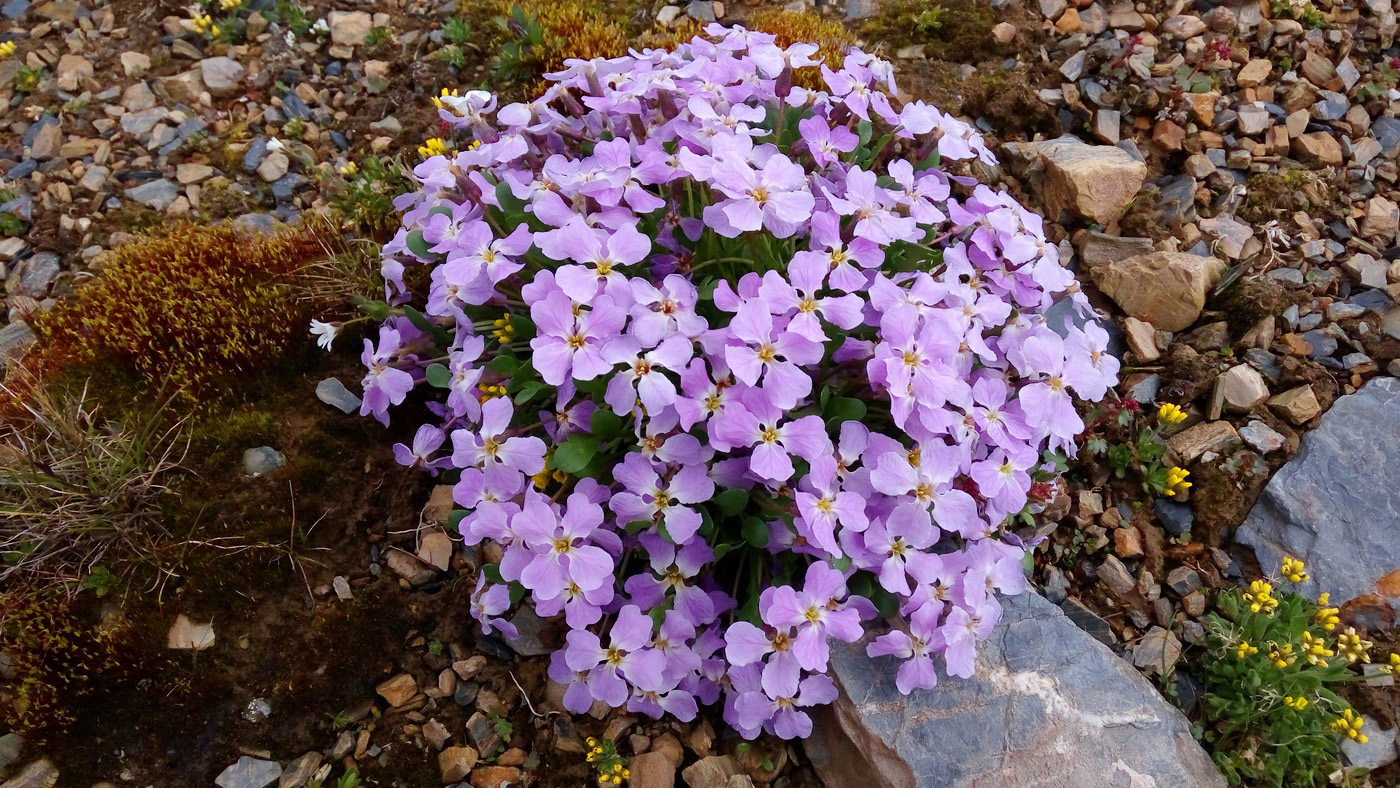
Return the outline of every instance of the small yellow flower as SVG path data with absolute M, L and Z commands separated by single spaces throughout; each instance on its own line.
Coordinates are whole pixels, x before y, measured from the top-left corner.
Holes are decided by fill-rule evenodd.
M 1237 646 L 1235 650 L 1237 658 L 1242 660 L 1248 657 L 1258 653 L 1259 649 L 1245 641 L 1241 641 Z
M 202 34 L 210 31 L 214 27 L 211 17 L 207 15 L 202 15 L 191 18 L 191 21 L 194 31 Z
M 1309 663 L 1318 666 L 1324 666 L 1328 664 L 1327 658 L 1335 655 L 1335 651 L 1327 647 L 1324 641 L 1320 638 L 1314 638 L 1311 633 L 1305 631 L 1302 636 L 1302 645 L 1303 651 Z
M 1366 736 L 1360 733 L 1365 721 L 1351 709 L 1347 708 L 1343 711 L 1341 716 L 1333 720 L 1330 726 L 1333 731 L 1344 735 L 1359 743 L 1365 744 L 1368 740 Z
M 1278 605 L 1278 601 L 1272 596 L 1273 588 L 1267 581 L 1257 580 L 1251 583 L 1248 591 L 1243 594 L 1243 598 L 1250 606 L 1251 611 L 1256 613 L 1263 612 L 1272 612 Z
M 492 336 L 500 342 L 505 343 L 509 342 L 512 338 L 516 330 L 514 326 L 507 317 L 502 317 L 493 321 L 494 330 L 492 332 Z
M 1293 583 L 1300 583 L 1308 579 L 1303 562 L 1291 557 L 1282 558 L 1281 571 L 1283 578 Z
M 481 395 L 477 398 L 483 402 L 494 397 L 505 396 L 507 393 L 507 388 L 503 385 L 490 384 L 480 387 Z
M 1353 627 L 1348 627 L 1337 637 L 1337 649 L 1348 661 L 1353 663 L 1359 661 L 1370 663 L 1369 649 L 1373 645 L 1371 641 L 1362 639 Z
M 1187 414 L 1178 405 L 1171 403 L 1166 403 L 1160 406 L 1157 414 L 1159 423 L 1170 425 L 1176 425 L 1186 420 Z
M 210 28 L 210 33 L 211 37 L 215 37 L 219 36 L 221 32 L 220 28 L 216 25 L 212 25 Z
M 555 481 L 562 484 L 568 480 L 569 476 L 565 471 L 556 469 L 553 473 L 551 478 Z
M 429 158 L 440 155 L 445 155 L 447 151 L 447 145 L 442 139 L 434 137 L 427 140 L 418 149 L 419 153 L 425 158 Z
M 1379 666 L 1382 673 L 1393 675 L 1400 671 L 1400 654 L 1395 653 L 1391 653 L 1386 664 Z
M 1325 592 L 1319 595 L 1317 603 L 1319 607 L 1317 611 L 1314 615 L 1314 619 L 1329 632 L 1334 630 L 1340 621 L 1337 615 L 1340 609 L 1328 606 L 1330 599 L 1329 593 Z
M 1278 668 L 1284 668 L 1293 664 L 1296 660 L 1296 655 L 1292 643 L 1285 643 L 1281 645 L 1270 644 L 1270 648 L 1269 657 L 1273 665 Z
M 474 139 L 466 146 L 467 150 L 475 150 L 481 146 L 481 140 L 477 139 Z
M 1172 495 L 1190 488 L 1193 484 L 1185 479 L 1189 476 L 1189 471 L 1175 466 L 1168 470 L 1164 490 L 1165 494 Z
M 1284 701 L 1285 705 L 1298 711 L 1302 711 L 1309 705 L 1309 701 L 1303 697 L 1299 697 L 1285 696 Z
M 354 176 L 358 171 L 358 167 L 354 161 L 349 161 L 338 168 L 339 173 L 345 176 Z
M 441 88 L 440 97 L 433 97 L 432 101 L 436 109 L 447 109 L 457 115 L 456 109 L 446 102 L 442 101 L 442 98 L 455 98 L 460 96 L 459 91 L 455 89 Z
M 220 0 L 220 5 L 223 10 L 228 11 L 238 8 L 242 5 L 242 0 Z
M 16 48 L 16 43 L 13 41 L 0 42 L 0 58 L 7 58 L 15 54 Z

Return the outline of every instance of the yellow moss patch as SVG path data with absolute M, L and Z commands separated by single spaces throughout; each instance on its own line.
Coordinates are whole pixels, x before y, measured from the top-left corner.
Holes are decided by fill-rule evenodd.
M 152 395 L 167 395 L 178 391 L 196 397 L 217 381 L 248 372 L 280 356 L 294 338 L 304 335 L 311 305 L 296 297 L 300 270 L 324 252 L 310 232 L 299 230 L 269 235 L 249 235 L 227 227 L 179 225 L 166 232 L 112 250 L 103 265 L 101 275 L 35 323 L 42 342 L 38 368 L 49 371 L 111 364 L 134 372 Z

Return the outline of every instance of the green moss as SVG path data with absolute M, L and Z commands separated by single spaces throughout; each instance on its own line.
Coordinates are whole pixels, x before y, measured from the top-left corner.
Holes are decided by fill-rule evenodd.
M 881 13 L 865 21 L 861 28 L 862 35 L 873 41 L 882 42 L 894 49 L 909 45 L 923 45 L 925 54 L 930 58 L 965 63 L 973 63 L 1007 54 L 1007 49 L 992 38 L 991 30 L 998 20 L 996 12 L 987 5 L 976 0 L 894 0 L 886 4 Z

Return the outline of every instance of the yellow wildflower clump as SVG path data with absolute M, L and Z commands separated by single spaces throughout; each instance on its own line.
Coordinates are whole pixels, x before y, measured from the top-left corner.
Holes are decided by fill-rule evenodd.
M 1284 579 L 1293 583 L 1300 583 L 1305 581 L 1309 578 L 1305 570 L 1305 566 L 1302 561 L 1289 557 L 1283 557 L 1281 565 L 1281 573 Z
M 1159 407 L 1157 415 L 1159 423 L 1166 425 L 1176 425 L 1186 420 L 1187 416 L 1186 412 L 1176 404 L 1170 403 L 1165 403 Z
M 1284 696 L 1284 705 L 1298 711 L 1302 711 L 1309 705 L 1309 701 L 1303 697 Z
M 1329 657 L 1335 656 L 1335 651 L 1328 647 L 1322 639 L 1314 637 L 1310 632 L 1305 631 L 1302 636 L 1302 644 L 1303 651 L 1309 663 L 1320 667 L 1327 666 Z
M 1343 710 L 1342 715 L 1335 719 L 1330 726 L 1332 730 L 1362 744 L 1367 742 L 1369 738 L 1360 732 L 1364 724 L 1364 720 L 1351 709 Z
M 1164 488 L 1164 492 L 1168 495 L 1174 495 L 1191 487 L 1192 483 L 1185 480 L 1191 472 L 1179 467 L 1173 467 L 1168 470 Z
M 0 42 L 0 58 L 8 58 L 14 55 L 16 51 L 16 43 L 13 41 Z
M 1292 643 L 1285 643 L 1280 645 L 1276 644 L 1270 644 L 1269 657 L 1274 666 L 1281 669 L 1292 665 L 1296 660 L 1296 654 Z
M 1317 601 L 1318 609 L 1314 616 L 1314 620 L 1328 631 L 1333 631 L 1339 622 L 1339 608 L 1332 607 L 1328 606 L 1330 601 L 1330 595 L 1325 592 L 1320 594 Z
M 1244 593 L 1243 598 L 1249 605 L 1252 612 L 1270 612 L 1277 608 L 1279 602 L 1273 595 L 1273 588 L 1271 584 L 1262 580 L 1256 580 L 1251 583 L 1248 591 Z
M 1337 651 L 1350 662 L 1354 663 L 1359 661 L 1369 663 L 1370 659 L 1369 651 L 1373 643 L 1362 638 L 1353 627 L 1347 627 L 1337 638 Z
M 1241 660 L 1258 653 L 1259 649 L 1246 641 L 1241 641 L 1235 648 L 1236 657 Z
M 429 158 L 440 155 L 445 155 L 447 151 L 447 145 L 443 139 L 434 137 L 426 140 L 423 144 L 419 146 L 418 151 L 423 158 Z

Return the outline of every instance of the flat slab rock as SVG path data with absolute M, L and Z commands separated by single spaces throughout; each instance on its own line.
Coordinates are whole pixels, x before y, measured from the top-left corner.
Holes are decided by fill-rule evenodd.
M 1003 600 L 1006 612 L 990 638 L 979 648 L 978 671 L 971 679 L 943 678 L 936 689 L 902 697 L 895 687 L 895 661 L 865 657 L 865 642 L 832 649 L 833 673 L 844 690 L 834 705 L 824 709 L 806 749 L 826 785 L 912 788 L 1223 788 L 1225 781 L 1189 732 L 1189 723 L 1141 674 L 1067 619 L 1058 607 L 1034 593 Z
M 1329 591 L 1333 605 L 1360 598 L 1386 605 L 1400 615 L 1400 379 L 1383 377 L 1373 379 L 1354 394 L 1341 396 L 1323 416 L 1319 426 L 1302 437 L 1299 453 L 1273 476 L 1235 538 L 1254 550 L 1264 571 L 1275 575 L 1285 553 L 1305 561 L 1310 579 L 1297 587 L 1307 596 Z

